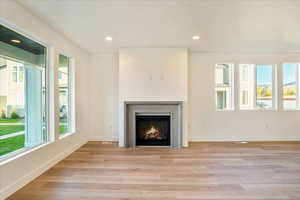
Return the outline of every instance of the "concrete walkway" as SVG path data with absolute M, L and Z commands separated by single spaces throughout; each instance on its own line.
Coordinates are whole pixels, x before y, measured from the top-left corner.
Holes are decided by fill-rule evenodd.
M 0 140 L 3 139 L 4 139 L 16 136 L 24 134 L 24 131 L 20 131 L 22 132 L 18 132 L 14 133 L 1 136 L 0 135 Z
M 24 125 L 24 123 L 0 123 L 0 127 L 2 125 Z

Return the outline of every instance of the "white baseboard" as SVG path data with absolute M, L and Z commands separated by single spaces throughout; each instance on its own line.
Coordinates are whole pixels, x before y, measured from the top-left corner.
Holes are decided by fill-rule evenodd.
M 52 167 L 60 161 L 62 160 L 86 143 L 87 141 L 84 140 L 70 148 L 61 153 L 57 155 L 52 159 L 40 166 L 36 168 L 27 174 L 23 176 L 18 179 L 13 183 L 7 186 L 3 189 L 0 192 L 0 199 L 3 200 L 11 195 L 33 180 Z
M 300 141 L 300 138 L 234 138 L 236 139 L 228 138 L 191 138 L 190 137 L 189 142 L 237 142 L 241 141 L 256 142 L 283 142 L 296 141 Z
M 109 141 L 118 142 L 118 139 L 113 137 L 107 136 L 108 137 L 102 136 L 100 137 L 90 137 L 89 136 L 88 141 Z

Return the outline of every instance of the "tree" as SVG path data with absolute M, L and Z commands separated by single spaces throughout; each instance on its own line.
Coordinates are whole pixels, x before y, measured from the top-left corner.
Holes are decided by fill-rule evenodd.
M 11 119 L 20 119 L 20 116 L 16 113 L 18 112 L 14 111 L 11 113 Z
M 0 118 L 2 119 L 6 119 L 7 118 L 4 110 L 3 111 L 2 109 Z

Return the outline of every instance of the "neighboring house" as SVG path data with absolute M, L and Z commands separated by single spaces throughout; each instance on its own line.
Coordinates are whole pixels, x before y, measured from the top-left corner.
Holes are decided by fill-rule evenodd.
M 0 58 L 0 115 L 2 111 L 6 110 L 7 98 L 7 90 L 6 83 L 7 83 L 6 79 L 7 75 L 6 64 L 5 60 Z
M 24 89 L 25 83 L 24 85 L 25 78 L 24 69 L 24 65 L 20 63 L 5 59 L 1 58 L 0 59 L 0 110 L 1 112 L 5 112 L 6 116 L 10 116 L 10 115 L 13 111 L 18 112 L 19 116 L 24 117 L 24 108 L 25 102 Z
M 63 65 L 60 65 L 58 75 L 59 92 L 60 112 L 60 116 L 61 118 L 65 118 L 67 116 L 68 108 L 68 94 L 69 90 L 68 85 L 68 67 Z
M 230 108 L 232 103 L 230 99 L 231 93 L 232 92 L 230 86 L 230 69 L 229 65 L 225 64 L 220 64 L 216 66 L 216 72 L 215 70 L 216 76 L 216 88 L 217 108 L 219 109 L 223 109 Z
M 24 117 L 25 101 L 25 69 L 23 64 L 13 61 L 2 58 L 0 58 L 0 115 L 3 111 L 9 117 L 14 110 L 19 116 Z M 59 88 L 60 116 L 62 117 L 67 114 L 68 106 L 68 67 L 59 67 L 59 74 L 58 72 L 59 80 Z
M 254 67 L 247 64 L 245 65 L 240 65 L 240 86 L 239 84 L 240 90 L 240 108 L 243 109 L 252 109 L 254 104 L 253 105 L 254 98 L 253 100 L 255 90 L 254 89 L 253 84 L 254 86 L 254 75 L 253 77 L 254 71 Z

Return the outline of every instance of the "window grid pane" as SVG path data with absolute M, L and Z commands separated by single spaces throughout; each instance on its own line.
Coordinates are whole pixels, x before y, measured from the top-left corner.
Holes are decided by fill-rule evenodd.
M 271 65 L 257 65 L 256 68 L 256 107 L 259 109 L 272 109 L 273 107 L 273 66 Z
M 254 96 L 254 83 L 254 73 L 255 65 L 253 64 L 240 64 L 239 68 L 240 72 L 239 74 L 240 78 L 239 84 L 240 94 L 239 98 L 240 100 L 240 109 L 243 110 L 254 109 L 254 102 L 253 104 Z
M 232 110 L 233 108 L 233 64 L 217 64 L 215 68 L 215 72 L 216 94 L 216 106 L 217 110 Z
M 283 108 L 287 110 L 293 110 L 297 109 L 297 80 L 298 64 L 295 63 L 291 64 L 283 64 L 283 92 L 283 100 L 282 98 L 283 104 Z
M 71 131 L 71 122 L 70 101 L 71 97 L 70 92 L 70 58 L 66 56 L 60 54 L 59 57 L 59 69 L 58 71 L 59 75 L 58 79 L 59 85 L 59 126 L 60 134 L 70 133 Z

